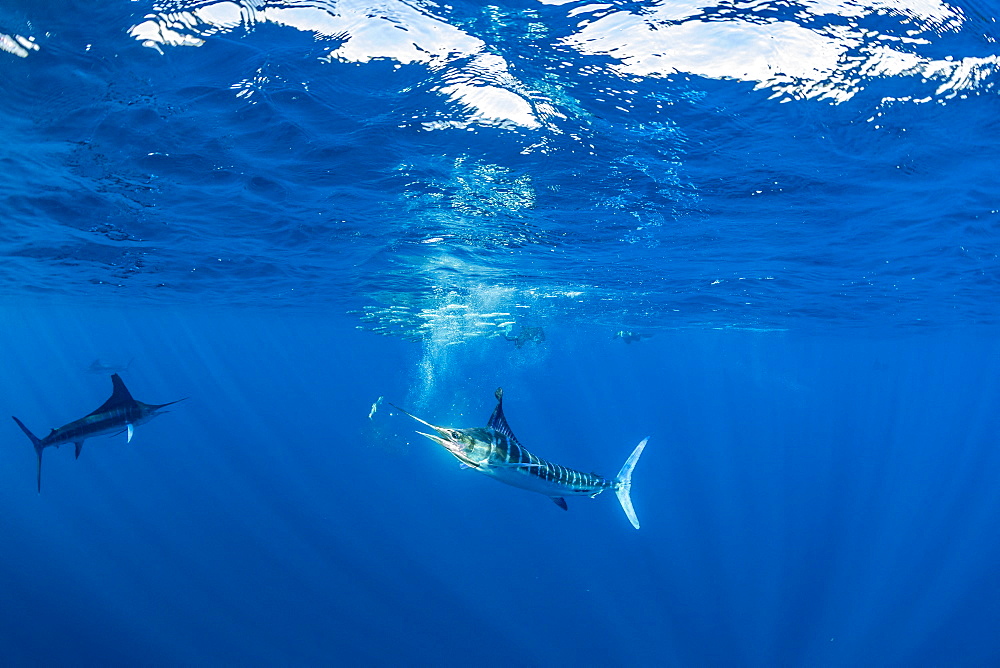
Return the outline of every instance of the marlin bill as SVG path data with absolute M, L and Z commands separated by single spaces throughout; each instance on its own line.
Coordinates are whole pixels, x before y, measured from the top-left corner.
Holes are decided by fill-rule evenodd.
M 57 447 L 65 443 L 75 443 L 75 457 L 79 457 L 85 440 L 99 435 L 127 433 L 127 442 L 131 442 L 134 426 L 142 424 L 161 414 L 161 410 L 167 406 L 177 403 L 183 399 L 157 405 L 143 403 L 133 398 L 119 375 L 115 373 L 111 377 L 113 388 L 110 398 L 96 410 L 81 418 L 55 429 L 42 439 L 37 438 L 16 416 L 12 418 L 31 440 L 37 455 L 37 486 L 40 493 L 42 453 L 46 447 Z
M 594 473 L 585 473 L 549 462 L 527 451 L 514 435 L 505 418 L 502 405 L 503 392 L 499 387 L 495 393 L 497 404 L 486 426 L 460 429 L 435 426 L 394 405 L 396 409 L 434 430 L 435 434 L 417 432 L 442 446 L 465 467 L 474 469 L 504 483 L 548 496 L 564 510 L 568 509 L 565 496 L 585 496 L 593 498 L 607 490 L 613 490 L 631 524 L 638 530 L 639 525 L 630 496 L 632 472 L 647 442 L 648 436 L 638 444 L 614 479 L 609 479 Z

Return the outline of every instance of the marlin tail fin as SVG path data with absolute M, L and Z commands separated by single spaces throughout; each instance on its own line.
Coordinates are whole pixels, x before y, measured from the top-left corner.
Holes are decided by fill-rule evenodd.
M 630 522 L 637 530 L 640 526 L 633 507 L 630 495 L 632 472 L 648 440 L 648 437 L 641 441 L 631 454 L 619 472 L 615 480 L 615 492 L 622 507 Z
M 37 484 L 38 492 L 40 493 L 42 454 L 44 448 L 41 444 L 41 440 L 36 437 L 18 418 L 12 416 L 13 419 L 31 441 L 37 454 Z

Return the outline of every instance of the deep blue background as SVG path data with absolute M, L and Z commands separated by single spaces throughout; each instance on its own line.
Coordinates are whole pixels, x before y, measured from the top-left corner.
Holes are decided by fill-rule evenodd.
M 33 452 L 12 421 L 5 429 L 0 478 L 4 651 L 9 663 L 214 664 L 327 663 L 331 661 L 560 665 L 679 663 L 689 665 L 986 665 L 998 659 L 996 640 L 1000 495 L 998 346 L 991 338 L 965 334 L 872 338 L 741 332 L 667 332 L 632 346 L 579 329 L 524 364 L 524 354 L 505 342 L 484 339 L 447 352 L 353 330 L 344 322 L 282 313 L 5 308 L 0 403 L 39 432 L 92 410 L 111 391 L 108 378 L 84 372 L 92 358 L 136 359 L 124 379 L 140 401 L 192 398 L 138 429 L 131 445 L 112 437 L 90 441 L 77 462 L 68 449 L 46 451 L 42 495 L 35 494 Z M 460 470 L 452 458 L 412 432 L 410 420 L 383 407 L 367 420 L 374 399 L 431 405 L 420 413 L 443 424 L 478 425 L 488 417 L 496 384 L 505 385 L 508 419 L 524 443 L 556 461 L 611 475 L 641 436 L 652 436 L 635 474 L 633 495 L 643 529 L 632 530 L 613 497 L 573 501 L 565 514 L 547 500 Z M 436 384 L 421 398 L 420 361 L 438 362 Z
M 873 2 L 450 2 L 288 0 L 242 6 L 207 0 L 22 1 L 0 6 L 0 521 L 0 663 L 12 665 L 388 665 L 979 666 L 1000 664 L 1000 192 L 997 181 L 1000 57 L 995 3 Z M 613 496 L 571 500 L 568 513 L 543 498 L 464 471 L 388 401 L 442 426 L 483 426 L 501 385 L 511 427 L 532 452 L 567 466 L 612 476 L 642 437 L 651 437 L 632 482 L 641 530 L 633 531 Z M 112 391 L 108 375 L 89 372 L 93 360 L 131 366 L 121 375 L 136 398 L 153 404 L 190 397 L 125 438 L 93 438 L 76 461 L 70 448 L 46 451 L 41 495 L 35 492 L 34 452 L 10 414 L 41 435 L 98 407 Z M 544 326 L 545 341 L 517 347 L 501 335 Z M 626 345 L 623 330 L 646 336 Z

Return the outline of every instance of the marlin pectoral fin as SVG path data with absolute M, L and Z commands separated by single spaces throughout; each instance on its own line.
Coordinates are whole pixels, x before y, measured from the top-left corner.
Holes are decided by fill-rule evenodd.
M 568 510 L 568 505 L 563 497 L 550 497 L 556 505 L 564 510 Z
M 133 436 L 134 430 L 133 424 L 129 423 L 127 426 L 127 444 L 131 441 Z
M 460 463 L 459 466 L 460 469 L 463 470 L 467 469 L 472 468 L 471 466 L 465 463 Z
M 81 453 L 83 445 L 83 441 L 80 441 L 75 443 L 75 458 L 78 459 Z

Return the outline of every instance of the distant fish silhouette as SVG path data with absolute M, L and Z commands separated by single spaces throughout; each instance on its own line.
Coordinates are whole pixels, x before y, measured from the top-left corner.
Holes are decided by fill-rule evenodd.
M 621 339 L 627 344 L 640 341 L 645 338 L 650 338 L 650 335 L 635 332 L 626 330 L 622 330 L 615 333 L 615 338 Z
M 95 359 L 88 368 L 88 372 L 96 374 L 105 375 L 110 373 L 117 374 L 128 372 L 134 359 L 135 358 L 131 358 L 126 365 L 104 363 L 99 359 Z
M 437 435 L 417 432 L 442 446 L 459 461 L 464 468 L 472 468 L 509 485 L 549 496 L 561 509 L 568 509 L 564 496 L 585 496 L 593 498 L 607 490 L 614 491 L 629 521 L 638 530 L 639 525 L 630 496 L 632 472 L 648 440 L 644 438 L 633 451 L 615 478 L 610 480 L 595 473 L 586 473 L 551 463 L 527 451 L 515 437 L 504 416 L 502 404 L 503 389 L 498 388 L 494 394 L 498 403 L 485 428 L 447 428 L 433 425 L 398 407 L 393 407 L 435 431 Z
M 545 334 L 542 327 L 528 326 L 522 326 L 516 333 L 513 324 L 509 324 L 504 330 L 502 334 L 503 338 L 514 343 L 516 348 L 521 349 L 526 343 L 533 342 L 540 345 L 545 341 Z
M 57 447 L 65 443 L 75 443 L 75 457 L 79 457 L 84 441 L 89 438 L 101 435 L 127 432 L 127 442 L 131 442 L 134 426 L 145 423 L 157 415 L 162 408 L 184 400 L 182 399 L 158 405 L 152 405 L 134 400 L 118 374 L 111 375 L 113 386 L 113 392 L 110 398 L 96 410 L 84 417 L 51 431 L 49 435 L 41 439 L 35 437 L 17 417 L 12 418 L 31 440 L 37 455 L 37 485 L 40 492 L 42 454 L 45 447 Z

